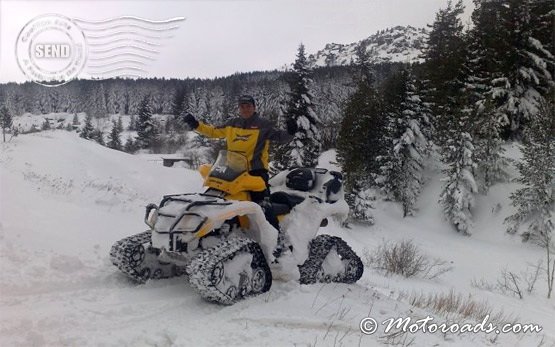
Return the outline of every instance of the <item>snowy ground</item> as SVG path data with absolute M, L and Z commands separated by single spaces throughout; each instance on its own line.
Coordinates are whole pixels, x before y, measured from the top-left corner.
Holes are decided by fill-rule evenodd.
M 226 308 L 201 301 L 183 278 L 153 281 L 141 286 L 131 283 L 112 266 L 108 258 L 109 249 L 115 241 L 145 229 L 143 221 L 144 206 L 149 202 L 158 202 L 162 194 L 201 191 L 201 178 L 196 172 L 182 168 L 165 168 L 160 163 L 109 149 L 65 131 L 50 131 L 16 137 L 9 143 L 0 145 L 0 337 L 0 346 L 263 346 L 371 346 L 388 344 L 422 346 L 522 346 L 555 345 L 555 299 L 545 299 L 545 279 L 539 279 L 534 294 L 525 293 L 524 300 L 471 286 L 472 280 L 484 279 L 494 283 L 504 268 L 517 273 L 526 270 L 527 262 L 533 263 L 544 256 L 543 251 L 532 245 L 522 244 L 518 238 L 506 235 L 501 221 L 512 212 L 507 196 L 515 189 L 514 183 L 494 186 L 487 198 L 481 198 L 476 213 L 476 223 L 472 237 L 460 236 L 443 221 L 437 202 L 440 186 L 437 182 L 437 168 L 428 174 L 434 178 L 426 187 L 419 203 L 420 211 L 416 217 L 402 219 L 400 207 L 391 203 L 378 203 L 374 212 L 376 224 L 372 226 L 356 225 L 348 230 L 332 224 L 321 231 L 342 236 L 361 256 L 385 241 L 411 239 L 428 255 L 446 260 L 454 268 L 436 280 L 383 275 L 367 267 L 362 279 L 355 285 L 300 285 L 294 282 L 276 281 L 268 293 Z M 515 334 L 462 334 L 420 333 L 386 337 L 382 325 L 374 335 L 362 335 L 358 324 L 364 317 L 373 317 L 379 322 L 391 317 L 434 318 L 435 322 L 457 321 L 457 315 L 413 307 L 408 300 L 411 294 L 443 294 L 451 291 L 489 305 L 494 312 L 501 312 L 521 323 L 536 323 L 544 327 L 541 333 Z M 323 160 L 325 166 L 333 154 L 327 153 Z M 516 151 L 511 147 L 511 156 L 516 157 Z

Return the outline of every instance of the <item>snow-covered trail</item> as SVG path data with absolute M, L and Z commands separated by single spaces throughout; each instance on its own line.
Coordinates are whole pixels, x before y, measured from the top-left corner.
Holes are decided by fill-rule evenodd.
M 356 226 L 348 231 L 332 223 L 322 231 L 342 236 L 360 255 L 365 248 L 372 249 L 384 239 L 403 239 L 412 237 L 426 253 L 453 261 L 456 268 L 437 281 L 383 276 L 368 268 L 358 284 L 300 285 L 294 282 L 275 281 L 269 292 L 228 307 L 206 303 L 195 293 L 184 278 L 174 278 L 137 285 L 131 282 L 110 263 L 108 256 L 111 245 L 120 238 L 146 230 L 143 221 L 144 206 L 149 202 L 158 202 L 163 194 L 201 190 L 201 181 L 198 173 L 182 168 L 169 168 L 80 139 L 74 134 L 57 131 L 21 136 L 0 147 L 0 320 L 0 346 L 315 346 L 371 346 L 389 343 L 407 343 L 413 339 L 416 346 L 443 345 L 455 346 L 492 345 L 492 336 L 466 335 L 418 334 L 387 338 L 382 332 L 369 336 L 359 333 L 360 319 L 369 316 L 381 321 L 391 317 L 424 317 L 429 314 L 441 320 L 438 314 L 416 308 L 398 297 L 401 291 L 445 292 L 455 285 L 464 295 L 471 290 L 468 280 L 473 275 L 488 275 L 496 272 L 497 264 L 480 264 L 484 259 L 493 261 L 506 258 L 508 264 L 519 264 L 510 254 L 535 258 L 541 253 L 509 240 L 496 243 L 494 236 L 469 238 L 463 243 L 456 243 L 458 235 L 446 232 L 433 209 L 410 221 L 399 219 L 394 204 L 384 204 L 376 207 L 376 226 Z M 524 301 L 482 291 L 473 291 L 497 308 L 503 308 L 544 325 L 544 334 L 527 336 L 503 335 L 496 340 L 499 345 L 537 345 L 543 337 L 548 345 L 554 341 L 554 303 L 543 300 L 539 294 Z M 432 200 L 437 187 L 429 187 L 422 198 Z M 470 251 L 483 259 L 466 258 Z

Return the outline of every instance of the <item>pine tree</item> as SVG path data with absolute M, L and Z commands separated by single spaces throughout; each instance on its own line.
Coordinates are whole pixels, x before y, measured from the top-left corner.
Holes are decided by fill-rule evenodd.
M 448 131 L 445 144 L 442 149 L 442 162 L 446 164 L 446 169 L 442 170 L 446 176 L 444 186 L 440 195 L 440 203 L 443 207 L 444 213 L 448 220 L 456 227 L 457 231 L 461 232 L 466 235 L 470 235 L 472 226 L 472 209 L 475 201 L 474 197 L 478 190 L 473 173 L 475 168 L 474 157 L 474 148 L 472 136 L 466 131 L 469 127 L 469 117 L 462 112 L 453 116 L 455 120 Z
M 85 124 L 82 130 L 81 129 L 80 137 L 81 137 L 85 139 L 91 139 L 93 134 L 94 128 L 92 124 L 92 115 L 88 114 L 87 115 L 85 119 Z
M 503 128 L 509 124 L 507 116 L 496 108 L 496 99 L 499 93 L 497 84 L 504 79 L 501 70 L 501 63 L 503 58 L 499 49 L 504 43 L 496 10 L 493 2 L 478 3 L 472 15 L 474 26 L 467 36 L 469 48 L 464 66 L 466 78 L 462 91 L 466 96 L 464 108 L 471 110 L 472 126 L 470 130 L 474 140 L 475 150 L 475 158 L 477 166 L 476 175 L 478 179 L 480 190 L 485 193 L 495 183 L 508 178 L 505 169 L 508 162 L 503 156 L 501 133 Z
M 108 112 L 106 94 L 103 83 L 98 84 L 96 83 L 91 85 L 89 100 L 90 104 L 88 106 L 88 110 L 87 114 L 91 114 L 97 118 L 105 117 Z
M 477 167 L 476 176 L 479 180 L 479 187 L 482 192 L 487 193 L 490 187 L 495 183 L 505 181 L 508 177 L 507 171 L 508 161 L 503 155 L 505 151 L 502 146 L 503 142 L 501 138 L 501 123 L 499 120 L 504 117 L 496 112 L 490 99 L 486 99 L 476 102 L 474 109 L 473 125 L 471 129 L 474 138 L 475 150 L 474 154 Z
M 423 129 L 430 126 L 428 117 L 429 112 L 416 90 L 415 81 L 410 70 L 403 70 L 393 79 L 397 79 L 400 86 L 397 97 L 389 101 L 396 104 L 388 105 L 389 112 L 387 112 L 389 134 L 388 139 L 388 154 L 382 168 L 384 172 L 384 191 L 394 199 L 402 204 L 403 210 L 403 217 L 413 214 L 416 200 L 420 192 L 423 181 L 422 173 L 423 169 L 423 161 L 427 154 L 430 140 L 425 137 Z
M 98 129 L 94 129 L 91 134 L 91 139 L 95 141 L 99 144 L 103 146 L 105 145 L 104 137 L 103 134 L 102 130 Z
M 464 7 L 461 0 L 454 5 L 449 1 L 447 7 L 439 11 L 431 28 L 424 55 L 426 76 L 429 80 L 429 85 L 433 88 L 428 95 L 433 106 L 434 143 L 440 146 L 441 160 L 447 167 L 442 171 L 446 175 L 440 198 L 446 218 L 461 232 L 469 236 L 472 225 L 472 208 L 474 204 L 474 197 L 478 189 L 474 176 L 475 165 L 474 158 L 475 146 L 471 131 L 473 109 L 470 105 L 470 92 L 464 89 L 465 83 L 468 79 L 469 69 L 464 65 L 467 55 L 465 37 L 460 17 L 463 12 Z
M 459 0 L 454 6 L 449 0 L 447 8 L 440 9 L 431 28 L 427 42 L 427 47 L 424 52 L 426 76 L 432 89 L 428 95 L 429 101 L 433 106 L 433 123 L 435 130 L 434 143 L 443 146 L 448 139 L 448 129 L 452 121 L 451 117 L 458 108 L 458 96 L 464 80 L 463 70 L 463 64 L 465 56 L 465 45 L 463 27 L 460 17 L 464 10 L 463 1 Z
M 122 118 L 123 117 L 119 116 L 117 122 L 117 131 L 120 133 L 122 133 L 124 129 L 123 130 Z
M 186 98 L 187 93 L 186 92 L 185 88 L 181 86 L 179 86 L 175 91 L 172 101 L 172 113 L 174 116 L 178 116 L 182 114 L 184 110 L 184 101 Z
M 503 19 L 509 46 L 511 50 L 505 53 L 505 70 L 508 77 L 509 88 L 505 97 L 503 108 L 507 113 L 511 122 L 510 130 L 512 135 L 518 137 L 523 124 L 531 120 L 538 111 L 542 96 L 546 96 L 549 88 L 554 85 L 553 76 L 555 65 L 555 59 L 552 52 L 548 51 L 552 39 L 542 43 L 538 38 L 545 36 L 549 37 L 549 32 L 553 33 L 553 3 L 549 6 L 539 6 L 546 3 L 544 1 L 526 0 L 505 0 L 504 4 Z M 544 24 L 545 18 L 551 18 L 551 26 Z M 544 8 L 544 13 L 533 13 L 533 10 Z
M 501 137 L 519 138 L 526 123 L 537 113 L 539 102 L 553 83 L 553 74 L 555 66 L 552 35 L 555 15 L 552 2 L 544 0 L 503 0 L 491 1 L 481 0 L 476 2 L 476 7 L 472 15 L 474 27 L 469 36 L 472 55 L 467 59 L 472 66 L 474 80 L 470 84 L 474 86 L 483 101 L 488 97 L 493 105 L 493 111 L 502 127 Z
M 46 130 L 50 130 L 51 128 L 51 126 L 49 120 L 45 119 L 43 122 L 42 127 L 41 125 L 41 130 L 46 131 Z
M 77 126 L 80 124 L 77 114 L 74 114 L 72 121 L 72 123 L 70 124 Z
M 386 140 L 384 136 L 386 126 L 382 98 L 373 86 L 374 78 L 365 49 L 358 47 L 356 71 L 357 89 L 347 101 L 343 113 L 343 117 L 337 140 L 337 148 L 338 160 L 345 175 L 346 198 L 351 210 L 351 216 L 356 219 L 373 223 L 373 218 L 371 212 L 373 197 L 371 187 L 376 185 L 376 180 L 380 172 L 381 164 L 380 159 L 386 153 L 385 144 Z
M 131 135 L 129 135 L 126 141 L 123 150 L 124 148 L 124 151 L 131 154 L 138 150 L 138 148 L 136 142 Z
M 109 138 L 108 147 L 117 150 L 121 150 L 122 146 L 120 138 L 121 132 L 120 128 L 121 124 L 121 117 L 118 119 L 120 120 L 119 124 L 115 121 L 112 122 L 112 129 L 110 133 Z
M 139 108 L 139 116 L 137 122 L 137 135 L 136 143 L 139 148 L 144 149 L 152 147 L 157 143 L 158 137 L 158 132 L 153 121 L 149 98 L 148 96 L 145 96 L 142 101 Z
M 6 130 L 11 128 L 13 123 L 12 121 L 12 117 L 7 107 L 5 105 L 0 108 L 0 124 L 2 128 L 3 138 L 3 142 L 6 142 L 6 138 L 5 133 L 6 135 Z
M 137 129 L 137 121 L 135 115 L 131 115 L 130 118 L 130 122 L 127 130 L 132 131 L 136 131 Z
M 524 241 L 531 240 L 547 247 L 554 229 L 553 211 L 555 211 L 555 105 L 551 102 L 544 101 L 540 106 L 538 114 L 532 119 L 524 133 L 525 136 L 522 149 L 523 161 L 516 164 L 520 174 L 517 181 L 524 186 L 511 195 L 512 205 L 519 209 L 516 213 L 506 218 L 505 223 L 509 224 L 508 233 L 516 233 L 524 225 L 528 226 L 521 235 Z
M 302 43 L 299 47 L 292 75 L 289 84 L 291 90 L 285 111 L 286 122 L 294 122 L 297 126 L 297 130 L 291 143 L 285 145 L 276 152 L 276 168 L 281 169 L 298 166 L 303 167 L 314 167 L 317 163 L 321 148 L 319 132 L 317 126 L 320 120 L 314 111 L 313 96 L 310 90 L 312 82 L 311 73 Z

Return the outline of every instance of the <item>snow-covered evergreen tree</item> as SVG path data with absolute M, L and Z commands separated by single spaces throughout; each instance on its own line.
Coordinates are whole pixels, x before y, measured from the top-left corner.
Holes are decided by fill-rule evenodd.
M 130 135 L 129 135 L 125 143 L 123 150 L 128 153 L 133 153 L 139 149 L 137 146 L 136 142 L 132 136 Z
M 403 216 L 412 215 L 414 211 L 414 205 L 420 192 L 423 181 L 422 173 L 423 169 L 423 161 L 427 155 L 430 140 L 426 138 L 422 129 L 430 126 L 429 119 L 429 111 L 418 94 L 415 85 L 415 81 L 410 70 L 403 70 L 398 76 L 401 88 L 398 92 L 399 105 L 390 105 L 387 113 L 389 134 L 388 138 L 389 144 L 387 159 L 382 167 L 384 175 L 384 189 L 386 194 L 402 204 L 403 210 Z
M 184 100 L 186 100 L 186 96 L 187 94 L 185 88 L 181 86 L 178 86 L 173 95 L 171 107 L 172 109 L 172 113 L 174 116 L 178 116 L 182 114 L 184 105 Z
M 51 128 L 51 126 L 49 120 L 45 119 L 42 124 L 41 129 L 41 130 L 45 131 L 46 130 L 50 130 Z
M 366 189 L 359 185 L 355 185 L 345 196 L 346 201 L 350 207 L 350 217 L 356 220 L 372 224 L 374 223 L 374 218 L 371 211 L 374 207 L 373 202 L 375 199 L 372 189 L 366 188 Z
M 305 54 L 304 45 L 300 44 L 289 83 L 291 91 L 289 97 L 284 113 L 286 118 L 285 122 L 291 122 L 296 124 L 297 130 L 291 143 L 282 146 L 276 153 L 275 165 L 277 169 L 299 166 L 310 167 L 314 167 L 317 163 L 321 148 L 320 139 L 320 135 L 317 127 L 319 123 L 319 119 L 314 111 L 313 96 L 310 90 L 312 81 L 310 68 Z
M 87 114 L 91 114 L 97 118 L 102 117 L 106 117 L 108 111 L 106 93 L 104 86 L 101 82 L 100 84 L 96 85 L 91 85 L 90 103 L 88 106 L 88 110 Z
M 551 239 L 554 230 L 555 192 L 555 107 L 552 101 L 542 103 L 536 116 L 532 118 L 529 126 L 525 131 L 522 149 L 523 161 L 516 164 L 520 174 L 517 181 L 524 186 L 511 194 L 512 204 L 519 209 L 515 213 L 504 220 L 509 226 L 507 232 L 516 234 L 522 227 L 526 228 L 521 234 L 524 241 L 531 240 L 546 246 L 545 242 Z
M 80 124 L 77 114 L 74 114 L 72 121 L 72 123 L 70 124 L 77 126 Z
M 490 187 L 495 183 L 505 181 L 508 177 L 507 171 L 508 161 L 503 155 L 505 151 L 502 146 L 501 132 L 502 124 L 500 121 L 504 116 L 495 111 L 491 101 L 488 99 L 479 101 L 475 104 L 472 129 L 475 147 L 475 159 L 477 167 L 476 176 L 481 191 L 487 193 Z
M 470 67 L 472 78 L 469 84 L 475 90 L 479 100 L 491 99 L 493 113 L 502 127 L 501 137 L 520 137 L 526 123 L 537 113 L 539 102 L 553 84 L 553 76 L 555 65 L 552 36 L 555 14 L 552 1 L 540 0 L 501 0 L 493 1 L 481 0 L 476 2 L 476 7 L 472 15 L 474 26 L 469 35 L 470 56 L 466 60 Z
M 112 128 L 109 137 L 108 147 L 113 149 L 120 150 L 122 149 L 122 143 L 121 145 L 120 135 L 122 131 L 121 124 L 121 116 L 119 119 L 120 122 L 113 121 L 112 124 Z
M 370 192 L 372 186 L 376 185 L 376 179 L 380 173 L 381 159 L 387 151 L 385 144 L 386 140 L 384 136 L 386 127 L 382 98 L 373 86 L 374 78 L 367 61 L 368 57 L 365 50 L 360 49 L 357 55 L 357 90 L 348 99 L 343 112 L 343 116 L 337 140 L 337 148 L 338 160 L 345 175 L 346 199 L 351 209 L 351 214 L 353 218 L 365 221 L 372 222 L 373 218 L 370 211 L 372 204 L 373 196 Z
M 478 190 L 473 173 L 475 168 L 474 155 L 474 146 L 472 142 L 472 136 L 466 131 L 469 125 L 468 116 L 461 113 L 453 116 L 453 123 L 449 130 L 444 147 L 442 149 L 442 160 L 447 166 L 444 172 L 446 176 L 440 196 L 440 204 L 442 205 L 446 218 L 456 227 L 457 231 L 461 232 L 467 235 L 471 235 L 472 219 L 472 209 L 475 201 L 474 197 Z
M 116 124 L 117 126 L 117 131 L 120 133 L 122 133 L 124 129 L 123 128 L 122 118 L 123 117 L 119 116 Z
M 3 142 L 7 141 L 5 135 L 7 130 L 11 128 L 13 123 L 12 121 L 12 117 L 8 109 L 4 104 L 0 109 L 0 125 L 2 128 L 3 138 Z
M 137 129 L 137 120 L 135 115 L 131 115 L 130 118 L 130 122 L 127 129 L 129 131 L 136 131 Z
M 105 145 L 104 135 L 103 134 L 102 130 L 97 128 L 98 129 L 94 129 L 91 134 L 91 139 L 95 141 L 99 144 L 103 146 Z
M 80 134 L 80 138 L 81 137 L 85 139 L 91 139 L 94 128 L 92 124 L 92 115 L 88 113 L 85 119 L 85 124 L 82 129 Z
M 463 64 L 465 57 L 465 47 L 463 27 L 460 17 L 465 9 L 461 0 L 454 5 L 449 1 L 447 8 L 439 10 L 429 33 L 426 49 L 424 51 L 426 77 L 429 81 L 430 90 L 427 95 L 430 103 L 433 107 L 434 143 L 442 147 L 448 139 L 448 128 L 452 125 L 448 120 L 459 107 L 457 97 L 461 89 L 464 76 Z
M 137 121 L 137 135 L 136 144 L 139 148 L 144 149 L 151 147 L 157 143 L 158 137 L 158 132 L 155 126 L 150 106 L 150 101 L 148 96 L 144 96 L 139 108 L 139 113 Z
M 533 13 L 533 9 L 545 3 L 545 1 L 529 0 L 506 0 L 503 5 L 505 9 L 502 13 L 508 42 L 509 51 L 505 52 L 506 56 L 504 60 L 508 86 L 502 107 L 507 113 L 511 122 L 511 133 L 518 136 L 523 124 L 531 120 L 538 111 L 542 96 L 546 96 L 548 89 L 554 85 L 555 59 L 552 52 L 547 49 L 552 42 L 553 28 L 553 18 L 555 14 L 552 1 L 550 6 L 543 6 L 545 13 Z M 543 42 L 538 39 L 551 30 L 551 39 Z M 546 19 L 551 21 L 551 25 L 543 23 Z
M 197 88 L 188 95 L 186 99 L 186 104 L 184 104 L 184 110 L 194 115 L 198 120 L 203 121 L 212 122 L 208 118 L 211 116 L 209 108 L 209 102 L 206 89 L 204 88 Z

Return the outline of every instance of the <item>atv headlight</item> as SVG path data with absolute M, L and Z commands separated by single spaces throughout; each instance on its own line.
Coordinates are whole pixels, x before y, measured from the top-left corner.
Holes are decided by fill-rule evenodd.
M 170 231 L 182 231 L 195 232 L 199 230 L 207 218 L 195 213 L 184 213 L 181 217 L 173 226 Z
M 154 204 L 149 204 L 146 208 L 145 219 L 145 223 L 153 230 L 158 218 L 158 208 L 159 207 Z

